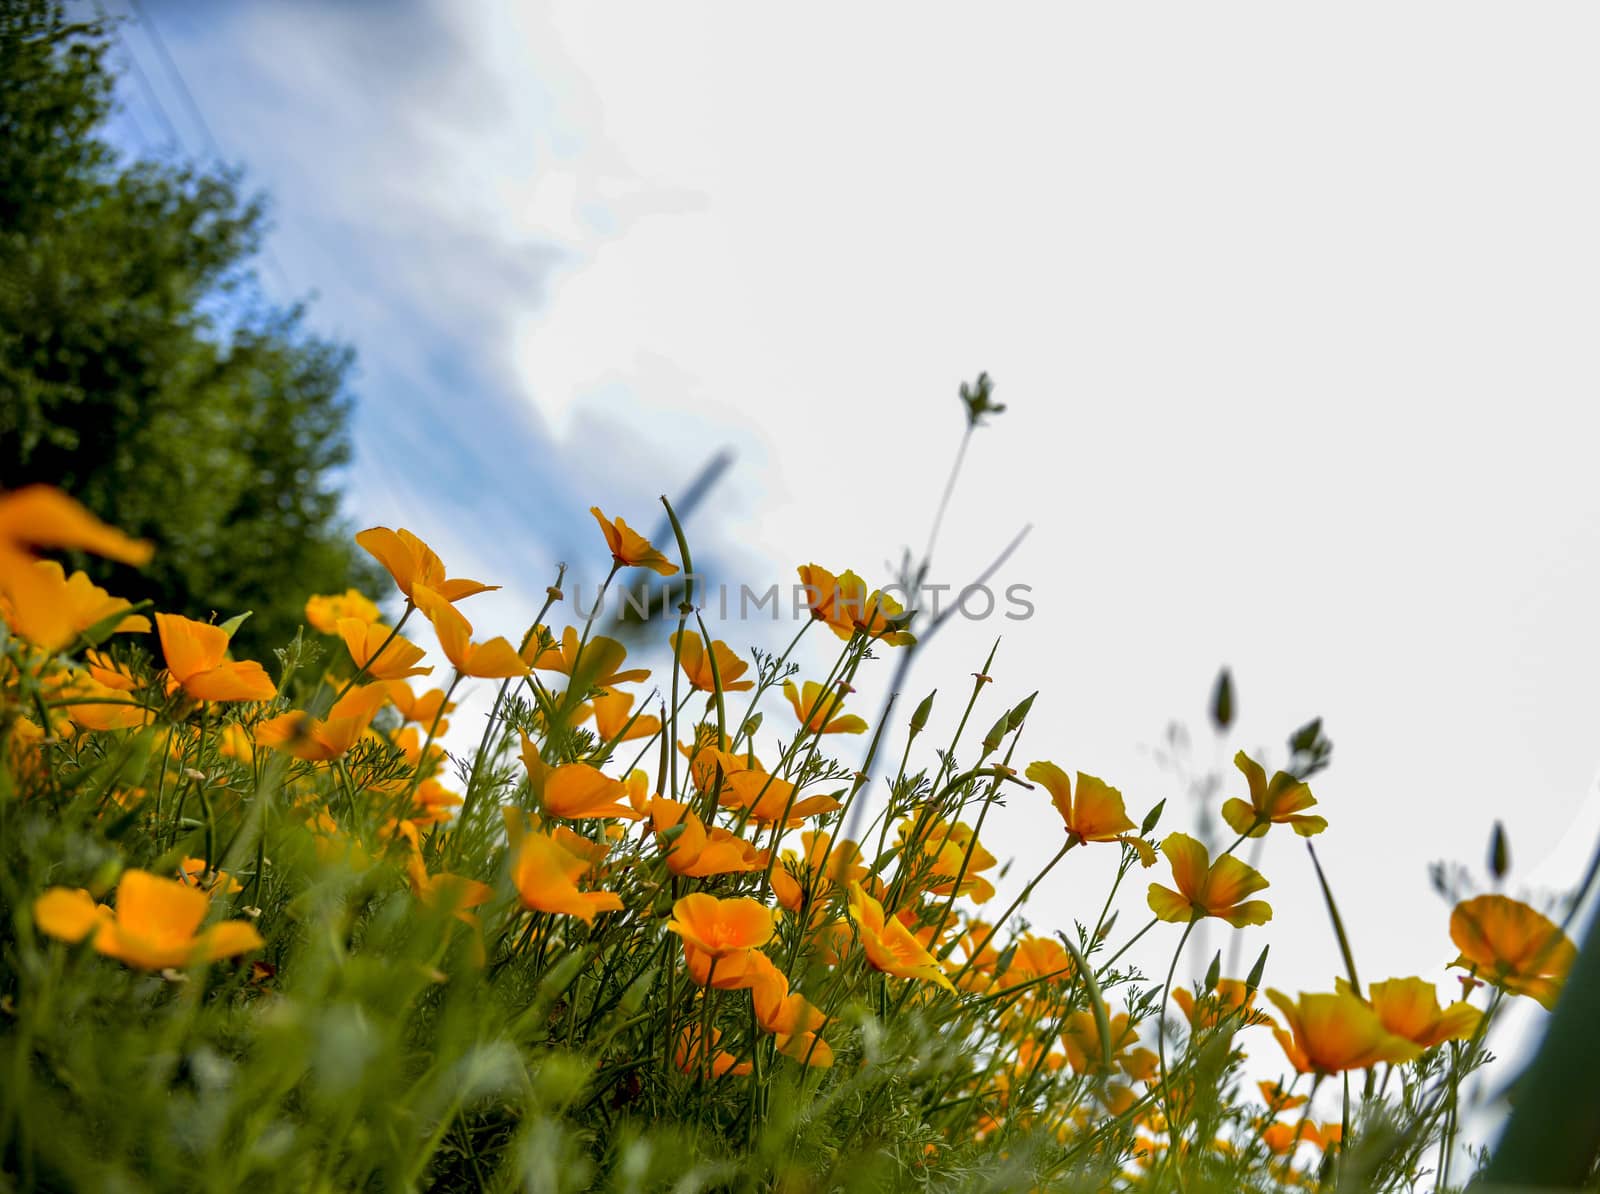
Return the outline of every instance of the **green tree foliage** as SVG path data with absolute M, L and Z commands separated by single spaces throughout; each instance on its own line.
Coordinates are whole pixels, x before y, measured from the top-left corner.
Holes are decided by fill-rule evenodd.
M 106 67 L 107 31 L 97 24 L 71 24 L 53 0 L 0 0 L 0 485 L 10 488 L 37 481 L 58 485 L 115 525 L 157 542 L 156 560 L 141 572 L 86 559 L 83 566 L 115 593 L 196 617 L 254 610 L 237 643 L 247 655 L 283 644 L 300 624 L 304 595 L 370 579 L 340 521 L 334 472 L 348 460 L 349 350 L 307 332 L 301 307 L 277 308 L 261 299 L 248 268 L 265 232 L 261 201 L 241 195 L 238 175 L 149 162 L 121 163 L 100 132 L 111 105 L 113 79 Z

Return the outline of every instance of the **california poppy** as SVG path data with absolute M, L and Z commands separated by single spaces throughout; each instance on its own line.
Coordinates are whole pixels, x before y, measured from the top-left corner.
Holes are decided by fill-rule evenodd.
M 229 637 L 223 628 L 172 614 L 156 613 L 155 620 L 173 687 L 181 686 L 190 697 L 199 701 L 264 701 L 277 696 L 276 686 L 259 663 L 252 661 L 225 661 Z
M 411 676 L 432 674 L 433 668 L 415 666 L 424 656 L 424 650 L 380 622 L 371 622 L 349 617 L 337 621 L 336 631 L 343 640 L 354 663 L 372 680 L 398 681 Z
M 366 731 L 376 713 L 387 702 L 387 693 L 380 685 L 353 688 L 335 703 L 325 718 L 316 718 L 302 711 L 291 711 L 263 721 L 256 729 L 256 745 L 275 747 L 306 761 L 326 761 L 343 757 Z
M 127 870 L 117 885 L 115 910 L 97 904 L 83 889 L 50 888 L 33 903 L 35 924 L 47 935 L 75 943 L 93 934 L 94 949 L 136 968 L 158 970 L 225 958 L 261 947 L 264 943 L 254 926 L 243 920 L 225 921 L 199 931 L 211 901 L 207 893 L 179 879 L 166 879 L 141 870 Z
M 1148 904 L 1160 920 L 1181 924 L 1205 916 L 1216 916 L 1237 927 L 1266 923 L 1273 912 L 1267 902 L 1243 898 L 1270 885 L 1268 881 L 1252 868 L 1231 855 L 1224 855 L 1212 863 L 1204 845 L 1183 833 L 1172 833 L 1163 841 L 1161 849 L 1170 862 L 1177 891 L 1155 883 L 1149 885 Z
M 429 586 L 420 583 L 414 586 L 412 596 L 417 606 L 432 623 L 442 650 L 460 675 L 482 678 L 507 679 L 526 675 L 529 668 L 505 637 L 496 637 L 481 643 L 471 642 L 472 626 L 451 603 Z
M 714 640 L 708 653 L 699 632 L 687 631 L 673 633 L 668 640 L 677 652 L 680 666 L 693 687 L 706 692 L 714 692 L 719 678 L 723 692 L 746 691 L 754 687 L 754 681 L 739 679 L 748 669 L 749 663 L 740 659 L 722 640 Z M 712 658 L 717 666 L 715 676 L 712 669 Z
M 423 584 L 446 601 L 452 603 L 482 592 L 500 588 L 465 578 L 447 579 L 443 563 L 430 547 L 411 532 L 403 528 L 397 531 L 384 527 L 374 527 L 355 535 L 356 542 L 387 569 L 401 591 L 411 601 L 415 601 L 414 588 Z
M 1501 895 L 1490 894 L 1463 901 L 1453 909 L 1449 925 L 1452 940 L 1461 952 L 1453 966 L 1475 969 L 1478 976 L 1512 994 L 1525 994 L 1552 1010 L 1576 955 L 1575 947 L 1558 926 L 1526 904 Z
M 1065 771 L 1050 761 L 1035 761 L 1026 770 L 1025 777 L 1041 784 L 1050 792 L 1053 803 L 1061 816 L 1069 838 L 1077 843 L 1118 841 L 1130 844 L 1137 851 L 1144 866 L 1154 865 L 1154 849 L 1137 832 L 1133 821 L 1127 816 L 1121 792 L 1095 777 L 1078 771 L 1076 795 Z
M 370 624 L 380 621 L 380 612 L 376 604 L 358 590 L 349 587 L 343 594 L 314 595 L 308 598 L 304 613 L 307 624 L 320 633 L 334 635 L 339 633 L 338 624 L 341 619 L 352 618 Z
M 869 963 L 876 969 L 895 976 L 931 981 L 953 992 L 955 988 L 934 957 L 916 938 L 908 927 L 898 918 L 886 918 L 881 904 L 865 892 L 859 883 L 851 883 L 848 888 L 849 896 L 848 911 L 855 924 Z
M 667 928 L 689 944 L 716 958 L 763 946 L 776 932 L 776 914 L 773 909 L 755 900 L 747 898 L 720 899 L 706 892 L 693 892 L 675 901 Z
M 1348 990 L 1327 994 L 1302 994 L 1297 1003 L 1279 990 L 1269 990 L 1267 995 L 1283 1014 L 1290 1030 L 1272 1029 L 1293 1066 L 1300 1072 L 1327 1074 L 1369 1067 L 1380 1062 L 1400 1063 L 1415 1059 L 1423 1051 L 1419 1045 L 1388 1030 L 1374 1010 Z
M 1326 830 L 1327 822 L 1321 816 L 1303 814 L 1303 810 L 1317 804 L 1305 782 L 1284 771 L 1276 771 L 1269 782 L 1262 766 L 1241 750 L 1234 757 L 1235 766 L 1246 776 L 1251 800 L 1231 798 L 1223 804 L 1222 817 L 1235 832 L 1255 837 L 1263 836 L 1272 824 L 1290 824 L 1299 835 L 1308 837 Z
M 1372 984 L 1368 989 L 1367 1000 L 1387 1031 L 1403 1037 L 1424 1048 L 1430 1048 L 1446 1040 L 1469 1038 L 1475 1033 L 1483 1013 L 1465 1001 L 1459 1001 L 1446 1008 L 1441 1008 L 1434 984 L 1418 977 L 1392 979 Z M 1345 981 L 1339 980 L 1340 989 L 1346 989 Z
M 792 680 L 786 680 L 783 685 L 783 691 L 805 733 L 823 734 L 842 733 L 860 734 L 868 728 L 867 722 L 858 716 L 840 712 L 848 685 L 838 691 L 825 693 L 821 685 L 813 681 L 805 681 L 799 689 Z
M 590 924 L 598 911 L 620 911 L 624 907 L 617 893 L 601 891 L 580 892 L 576 881 L 590 870 L 591 862 L 574 854 L 542 832 L 525 833 L 517 848 L 512 869 L 512 880 L 523 906 L 531 910 L 576 916 Z
M 599 525 L 617 566 L 638 566 L 648 568 L 664 576 L 670 576 L 678 572 L 678 566 L 669 561 L 643 537 L 629 527 L 621 517 L 608 520 L 596 505 L 590 511 Z

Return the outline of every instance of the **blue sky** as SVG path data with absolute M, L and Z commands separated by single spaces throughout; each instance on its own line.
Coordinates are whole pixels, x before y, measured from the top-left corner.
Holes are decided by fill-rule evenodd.
M 1574 880 L 1600 827 L 1594 784 L 1600 744 L 1600 489 L 1594 482 L 1600 175 L 1592 154 L 1600 85 L 1587 56 L 1600 16 L 1577 4 L 1183 8 L 811 6 L 801 14 L 750 5 L 147 4 L 224 153 L 274 197 L 277 294 L 316 293 L 311 322 L 362 355 L 351 505 L 360 520 L 412 526 L 457 570 L 509 585 L 480 610 L 509 634 L 559 558 L 600 567 L 589 504 L 649 526 L 657 493 L 675 492 L 716 449 L 736 458 L 695 538 L 762 586 L 809 559 L 884 580 L 904 545 L 921 543 L 960 429 L 955 385 L 987 368 L 1011 409 L 977 437 L 935 563 L 945 579 L 971 577 L 1024 522 L 1037 528 L 998 580 L 1031 585 L 1039 614 L 1026 624 L 956 621 L 920 666 L 912 697 L 943 684 L 942 719 L 999 632 L 995 703 L 1043 688 L 1025 751 L 1117 782 L 1139 812 L 1180 789 L 1153 758 L 1172 718 L 1195 727 L 1197 766 L 1222 766 L 1240 745 L 1281 764 L 1285 734 L 1319 713 L 1336 744 L 1334 767 L 1314 785 L 1332 824 L 1320 847 L 1368 977 L 1419 972 L 1445 982 L 1447 906 L 1430 892 L 1426 862 L 1451 858 L 1479 868 L 1494 819 L 1508 822 L 1518 891 L 1552 891 Z M 1264 860 L 1281 919 L 1251 934 L 1248 953 L 1270 940 L 1281 985 L 1326 990 L 1339 964 L 1299 845 L 1273 841 Z M 1020 877 L 1053 848 L 1019 797 L 994 832 Z M 1200 716 L 1213 674 L 1226 662 L 1239 680 L 1241 721 L 1231 742 L 1212 744 Z M 126 35 L 192 152 L 204 147 L 137 24 Z M 1088 861 L 1046 893 L 1064 923 L 1104 882 Z M 133 88 L 127 103 L 152 137 L 157 124 Z M 737 648 L 772 628 L 723 626 Z

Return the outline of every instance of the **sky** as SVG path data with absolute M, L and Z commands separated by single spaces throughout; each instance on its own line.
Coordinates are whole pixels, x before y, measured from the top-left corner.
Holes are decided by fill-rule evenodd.
M 1448 904 L 1430 889 L 1428 863 L 1448 859 L 1482 874 L 1492 823 L 1507 825 L 1514 892 L 1547 895 L 1575 883 L 1600 832 L 1600 489 L 1593 482 L 1600 261 L 1599 79 L 1590 62 L 1600 11 L 1578 4 L 994 6 L 701 4 L 190 3 L 104 0 L 110 12 L 143 14 L 123 29 L 122 143 L 142 152 L 221 156 L 271 195 L 275 229 L 262 283 L 281 300 L 311 295 L 310 325 L 360 353 L 349 507 L 356 522 L 414 528 L 459 572 L 508 586 L 472 607 L 485 632 L 520 634 L 561 560 L 591 586 L 607 562 L 589 505 L 646 528 L 718 451 L 733 458 L 688 528 L 712 578 L 763 589 L 810 560 L 885 584 L 905 549 L 921 550 L 963 428 L 957 386 L 987 370 L 1008 409 L 974 434 L 932 561 L 936 580 L 965 584 L 1024 526 L 1032 529 L 991 583 L 1028 586 L 1032 618 L 953 618 L 916 665 L 905 701 L 940 692 L 931 736 L 949 732 L 972 676 L 1000 638 L 978 723 L 1040 689 L 1018 759 L 1047 758 L 1118 785 L 1135 817 L 1170 796 L 1163 831 L 1194 825 L 1182 782 L 1159 760 L 1172 722 L 1189 727 L 1194 768 L 1222 770 L 1225 795 L 1243 794 L 1232 751 L 1283 764 L 1287 734 L 1319 715 L 1336 748 L 1312 787 L 1331 826 L 1317 843 L 1366 980 L 1419 973 L 1446 983 Z M 1260 858 L 1277 918 L 1244 934 L 1246 959 L 1270 942 L 1272 985 L 1325 991 L 1342 967 L 1302 845 L 1274 835 Z M 990 823 L 989 847 L 1018 861 L 1002 893 L 1011 893 L 1060 841 L 1042 793 L 1016 793 Z M 1032 918 L 1045 928 L 1095 916 L 1110 863 L 1082 854 L 1041 885 Z M 1239 718 L 1223 743 L 1204 718 L 1213 676 L 1226 664 L 1237 682 Z M 715 627 L 736 649 L 782 642 L 785 628 L 759 619 Z M 893 661 L 883 659 L 851 702 L 870 715 Z M 813 634 L 802 662 L 814 678 L 832 661 Z

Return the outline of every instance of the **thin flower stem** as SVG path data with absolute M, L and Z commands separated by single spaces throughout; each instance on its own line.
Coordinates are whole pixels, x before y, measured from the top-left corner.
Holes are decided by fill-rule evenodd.
M 1173 981 L 1179 959 L 1192 932 L 1202 917 L 1195 913 L 1187 924 L 1172 957 L 1162 991 L 1162 998 L 1156 1026 L 1156 1036 L 1163 1111 L 1166 1119 L 1169 1144 L 1167 1161 L 1171 1164 L 1179 1151 L 1182 1132 L 1174 1115 L 1166 1056 L 1166 1016 Z M 1173 1170 L 1179 1188 L 1182 1189 L 1182 1164 L 1177 1164 Z

